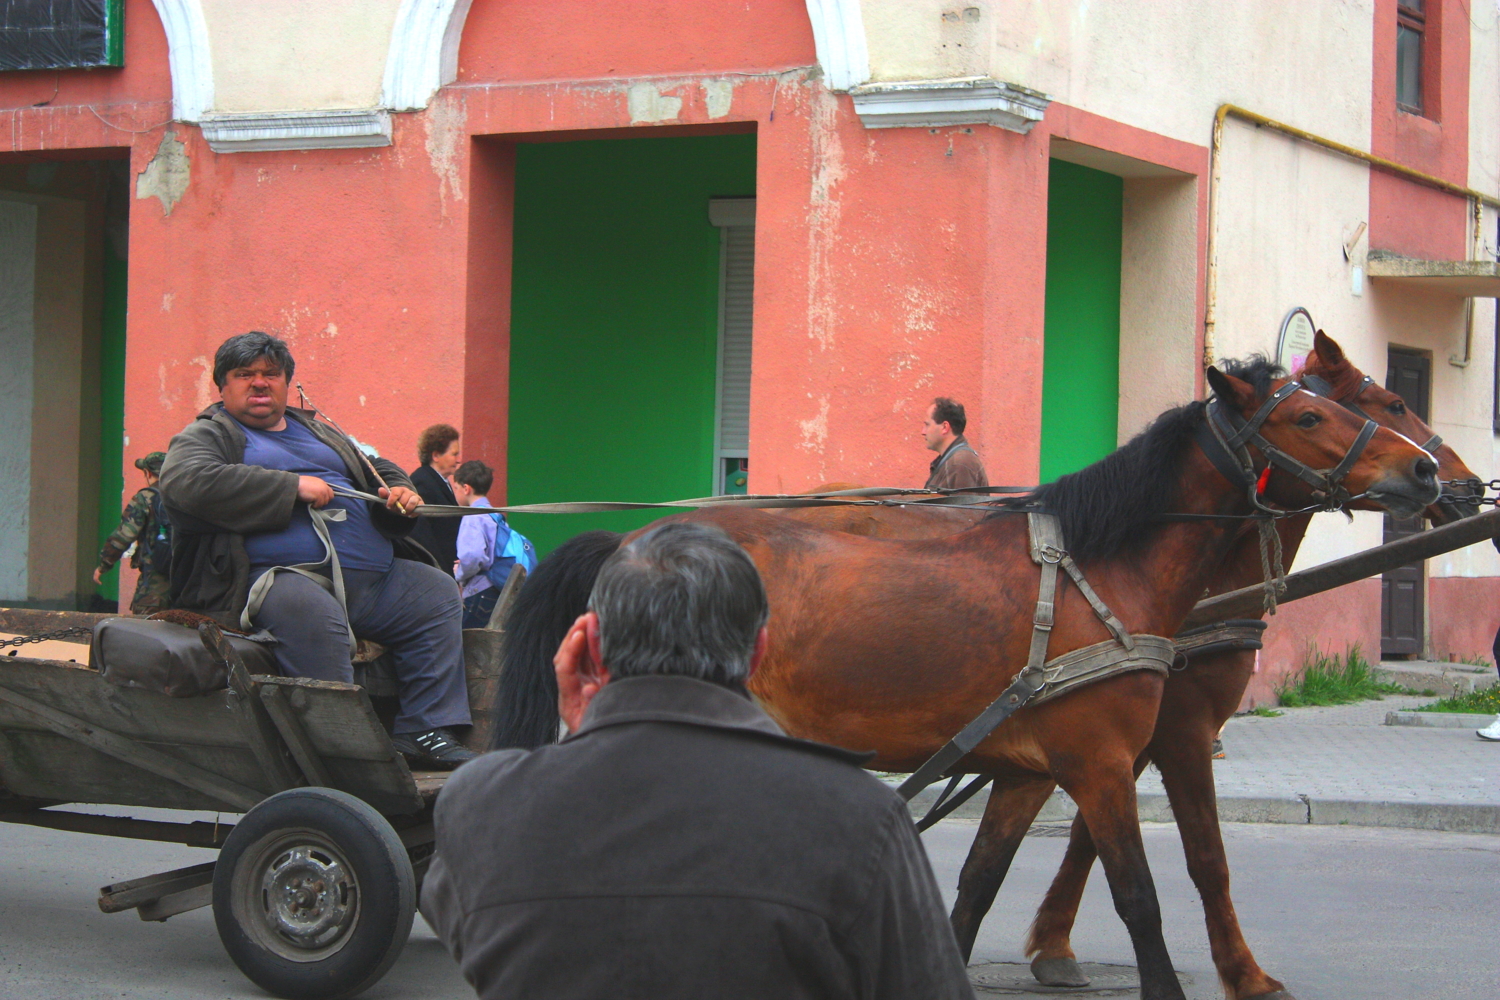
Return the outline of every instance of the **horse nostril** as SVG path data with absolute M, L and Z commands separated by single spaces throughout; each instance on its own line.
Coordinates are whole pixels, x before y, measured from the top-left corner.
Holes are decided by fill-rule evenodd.
M 1434 482 L 1437 470 L 1436 464 L 1429 458 L 1423 456 L 1414 460 L 1413 473 L 1416 479 L 1425 484 Z

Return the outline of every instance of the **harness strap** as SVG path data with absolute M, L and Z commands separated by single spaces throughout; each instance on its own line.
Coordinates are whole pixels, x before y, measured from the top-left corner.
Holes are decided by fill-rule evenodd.
M 278 572 L 290 572 L 307 578 L 335 597 L 344 614 L 351 657 L 357 649 L 357 641 L 350 623 L 343 578 L 339 558 L 328 528 L 328 522 L 344 522 L 348 512 L 342 508 L 317 509 L 309 507 L 312 525 L 325 550 L 325 559 L 317 563 L 273 567 L 264 572 L 250 589 L 245 607 L 240 618 L 241 629 L 248 633 L 253 630 L 252 617 L 258 614 Z M 331 578 L 319 572 L 325 565 L 331 569 Z
M 1001 695 L 903 782 L 897 792 L 907 801 L 938 779 L 989 736 L 1007 718 L 1036 697 L 1044 687 L 1057 686 L 1047 697 L 1054 697 L 1079 686 L 1122 672 L 1140 669 L 1157 670 L 1165 674 L 1175 654 L 1171 642 L 1156 636 L 1131 636 L 1089 584 L 1062 545 L 1061 526 L 1056 514 L 1032 511 L 1027 514 L 1031 559 L 1040 566 L 1041 573 L 1027 663 Z M 1064 567 L 1115 638 L 1064 655 L 1049 664 L 1046 656 L 1055 619 L 1059 567 Z M 950 794 L 943 795 L 928 818 L 934 823 Z M 982 782 L 971 784 L 969 794 L 981 787 Z
M 1063 553 L 1062 565 L 1080 591 L 1089 602 L 1096 614 L 1112 634 L 1117 642 L 1129 653 L 1135 650 L 1135 641 L 1124 625 L 1098 596 L 1093 587 L 1087 582 L 1079 568 L 1070 555 Z

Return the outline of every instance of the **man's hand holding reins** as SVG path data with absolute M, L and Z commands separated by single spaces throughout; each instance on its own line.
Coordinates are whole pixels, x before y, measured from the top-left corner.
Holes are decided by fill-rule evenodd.
M 298 476 L 297 499 L 302 502 L 307 502 L 312 508 L 320 509 L 333 500 L 334 494 L 332 486 L 318 476 Z
M 387 508 L 409 517 L 416 517 L 416 511 L 423 502 L 419 494 L 409 488 L 401 486 L 396 486 L 389 488 L 383 487 L 378 491 L 378 495 L 385 499 Z

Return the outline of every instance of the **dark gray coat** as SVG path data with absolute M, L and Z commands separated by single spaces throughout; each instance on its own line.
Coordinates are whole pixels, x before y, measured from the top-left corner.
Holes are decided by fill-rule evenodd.
M 174 531 L 171 570 L 171 606 L 206 613 L 236 628 L 249 593 L 249 561 L 243 543 L 244 534 L 282 530 L 289 525 L 297 498 L 297 474 L 243 463 L 247 439 L 241 426 L 216 403 L 204 410 L 171 441 L 161 472 L 160 489 Z M 349 476 L 361 491 L 373 493 L 380 489 L 351 441 L 325 424 L 313 420 L 311 412 L 289 407 L 285 417 L 300 422 L 342 458 Z M 396 556 L 437 565 L 423 548 L 405 537 L 412 531 L 413 521 L 372 502 L 371 519 L 376 529 L 393 541 Z M 382 458 L 373 462 L 388 485 L 412 487 L 409 479 L 398 466 Z
M 700 1000 L 704 997 L 935 1000 L 973 996 L 934 878 L 905 805 L 891 790 L 858 766 L 864 756 L 787 737 L 756 704 L 726 688 L 682 677 L 652 676 L 613 681 L 599 691 L 577 735 L 538 751 L 497 751 L 461 767 L 445 786 L 436 807 L 437 854 L 425 881 L 420 908 L 482 999 L 633 998 Z

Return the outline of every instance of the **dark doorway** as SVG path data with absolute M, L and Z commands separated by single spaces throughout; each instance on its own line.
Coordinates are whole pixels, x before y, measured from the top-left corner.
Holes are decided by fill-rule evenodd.
M 1416 562 L 1385 573 L 1382 577 L 1382 601 L 1381 658 L 1411 658 L 1421 655 L 1424 635 L 1424 563 Z M 1388 369 L 1386 388 L 1402 396 L 1411 411 L 1428 422 L 1431 381 L 1431 363 L 1427 356 L 1391 347 L 1388 351 Z M 1386 514 L 1383 541 L 1388 543 L 1414 534 L 1424 528 L 1421 515 L 1401 520 Z

